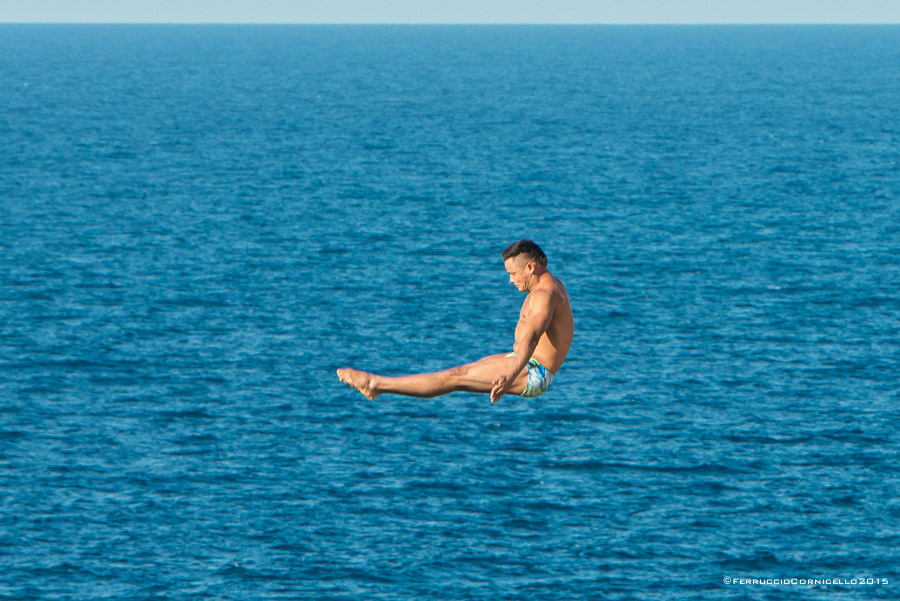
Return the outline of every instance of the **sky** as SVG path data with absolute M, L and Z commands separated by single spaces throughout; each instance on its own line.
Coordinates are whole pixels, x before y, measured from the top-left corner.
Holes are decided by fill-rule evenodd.
M 736 23 L 900 23 L 900 0 L 0 0 L 0 22 L 95 23 L 474 23 L 670 24 Z

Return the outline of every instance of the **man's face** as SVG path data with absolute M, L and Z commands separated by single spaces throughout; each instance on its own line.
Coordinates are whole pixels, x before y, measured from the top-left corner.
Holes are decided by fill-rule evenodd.
M 528 285 L 534 268 L 529 269 L 530 264 L 520 255 L 505 260 L 505 266 L 510 278 L 510 282 L 514 284 L 520 292 L 524 292 L 528 290 Z

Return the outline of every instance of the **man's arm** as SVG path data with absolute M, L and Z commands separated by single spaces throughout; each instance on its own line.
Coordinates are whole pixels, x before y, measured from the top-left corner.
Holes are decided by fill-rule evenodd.
M 516 340 L 517 345 L 515 360 L 508 374 L 501 376 L 493 382 L 494 387 L 491 393 L 491 402 L 495 402 L 508 391 L 507 385 L 511 385 L 531 358 L 541 337 L 546 331 L 551 321 L 553 313 L 552 298 L 552 293 L 548 291 L 534 292 L 530 302 L 528 319 L 523 324 L 523 333 L 521 339 Z

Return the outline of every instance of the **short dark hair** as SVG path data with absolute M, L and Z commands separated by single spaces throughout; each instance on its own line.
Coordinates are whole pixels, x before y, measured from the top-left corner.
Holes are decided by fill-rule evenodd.
M 522 254 L 527 256 L 532 261 L 536 262 L 545 268 L 548 262 L 546 255 L 536 243 L 528 239 L 523 239 L 511 244 L 503 251 L 502 256 L 504 261 Z

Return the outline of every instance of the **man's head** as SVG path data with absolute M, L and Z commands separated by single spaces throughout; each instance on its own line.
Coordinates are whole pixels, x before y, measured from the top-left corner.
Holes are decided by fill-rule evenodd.
M 533 276 L 539 275 L 545 271 L 547 264 L 547 257 L 537 244 L 530 240 L 523 239 L 508 246 L 502 253 L 506 269 L 510 276 L 510 282 L 516 285 L 518 291 L 529 291 L 533 282 Z

